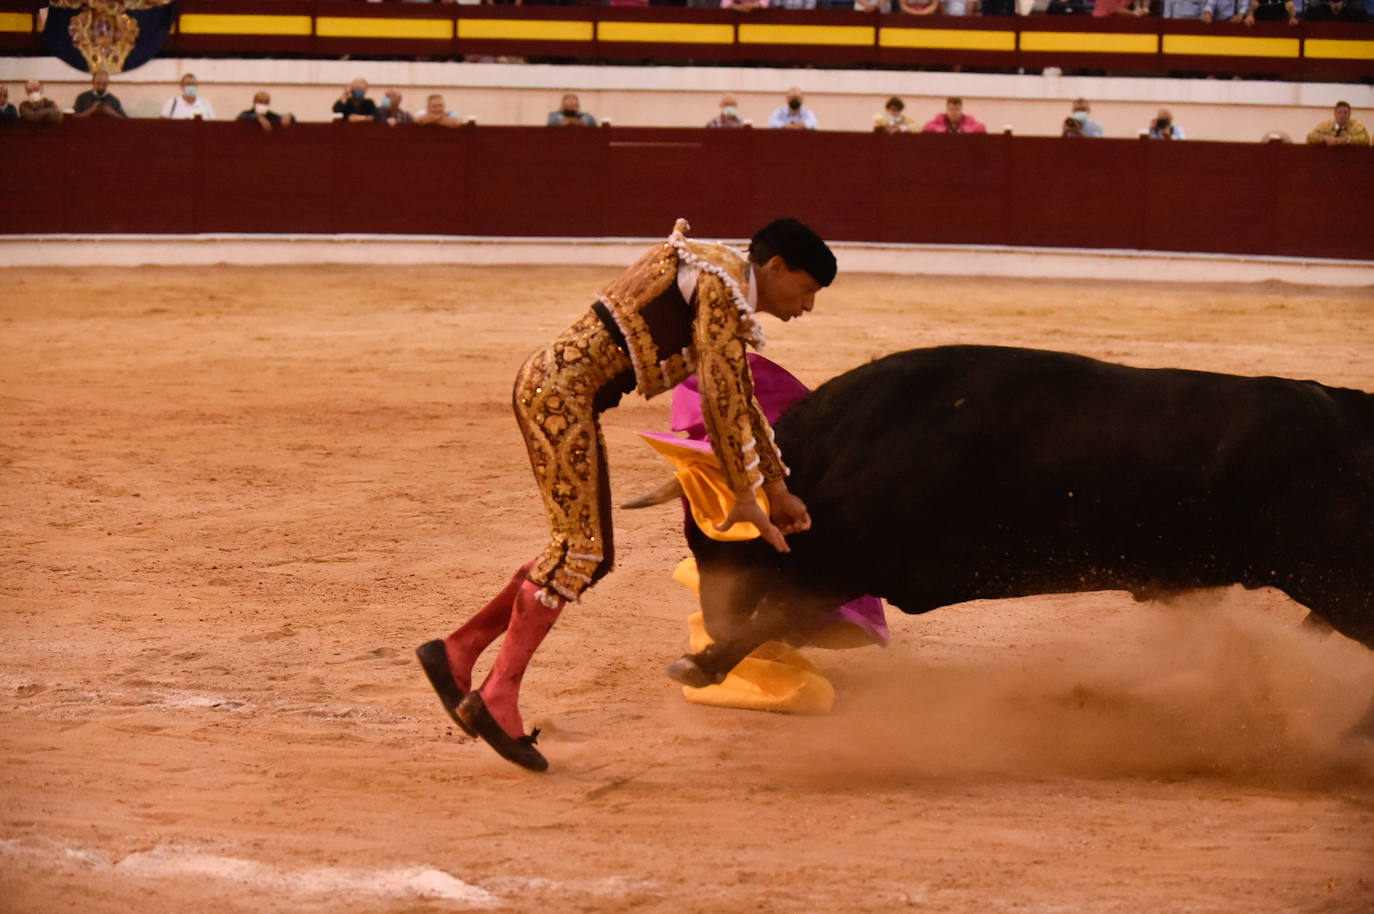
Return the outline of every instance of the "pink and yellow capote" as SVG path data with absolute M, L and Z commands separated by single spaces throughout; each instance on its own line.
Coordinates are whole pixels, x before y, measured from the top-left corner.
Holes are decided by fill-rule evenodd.
M 722 532 L 715 528 L 725 520 L 734 498 L 708 440 L 694 375 L 674 389 L 671 416 L 672 433 L 640 432 L 641 437 L 672 464 L 693 523 L 708 537 L 722 541 L 739 541 L 759 537 L 759 530 L 751 524 L 738 524 Z M 799 713 L 827 713 L 833 706 L 835 690 L 826 677 L 793 645 L 777 641 L 765 643 L 737 665 L 720 684 L 699 688 L 683 686 L 684 697 L 691 702 L 718 706 Z M 889 633 L 880 599 L 865 595 L 826 614 L 816 628 L 801 635 L 807 645 L 829 649 L 844 649 L 889 643 Z M 748 355 L 756 397 L 771 425 L 809 390 L 782 367 L 752 352 Z M 711 643 L 700 610 L 688 617 L 691 651 L 699 651 Z M 683 559 L 673 573 L 673 578 L 698 594 L 699 580 L 694 558 Z M 767 512 L 767 495 L 760 489 L 755 494 Z

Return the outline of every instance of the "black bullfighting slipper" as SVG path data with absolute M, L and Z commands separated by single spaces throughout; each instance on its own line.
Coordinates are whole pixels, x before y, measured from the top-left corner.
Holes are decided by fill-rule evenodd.
M 426 675 L 439 698 L 446 712 L 465 734 L 471 737 L 477 737 L 477 733 L 458 714 L 458 707 L 466 695 L 453 678 L 443 640 L 433 640 L 416 648 L 416 654 Z
M 511 737 L 494 719 L 487 708 L 479 691 L 473 691 L 467 695 L 459 705 L 458 714 L 477 735 L 505 759 L 531 771 L 542 772 L 548 769 L 548 761 L 535 747 L 539 729 L 535 729 L 531 734 L 517 738 Z

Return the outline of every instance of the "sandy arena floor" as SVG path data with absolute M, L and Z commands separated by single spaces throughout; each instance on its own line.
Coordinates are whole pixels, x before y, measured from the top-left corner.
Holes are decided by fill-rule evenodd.
M 661 669 L 684 649 L 691 596 L 667 576 L 684 551 L 676 505 L 616 514 L 619 569 L 559 623 L 525 683 L 524 710 L 554 768 L 545 777 L 525 774 L 454 731 L 419 671 L 412 648 L 455 627 L 541 545 L 543 520 L 507 401 L 516 366 L 534 346 L 573 320 L 613 271 L 597 268 L 355 268 L 4 270 L 0 325 L 0 595 L 0 910 L 19 912 L 651 912 L 1368 912 L 1374 909 L 1374 753 L 1339 738 L 1374 693 L 1374 652 L 1297 629 L 1304 611 L 1277 593 L 1226 591 L 1172 605 L 1137 605 L 1118 592 L 972 604 L 914 618 L 894 613 L 892 648 L 813 654 L 840 692 L 835 714 L 806 718 L 689 706 Z M 1374 292 L 1273 286 L 1223 287 L 842 276 L 808 319 L 784 326 L 769 320 L 770 354 L 812 385 L 869 358 L 903 348 L 959 341 L 1059 348 L 1134 364 L 1295 376 L 1374 391 Z M 665 426 L 668 401 L 633 398 L 606 418 L 614 486 L 621 501 L 661 481 L 667 468 L 632 433 Z

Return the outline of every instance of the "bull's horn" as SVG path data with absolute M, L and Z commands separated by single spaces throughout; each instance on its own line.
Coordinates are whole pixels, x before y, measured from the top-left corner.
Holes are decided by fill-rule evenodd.
M 655 489 L 638 497 L 625 502 L 621 505 L 621 509 L 636 509 L 654 506 L 683 497 L 683 490 L 678 480 L 674 477 Z

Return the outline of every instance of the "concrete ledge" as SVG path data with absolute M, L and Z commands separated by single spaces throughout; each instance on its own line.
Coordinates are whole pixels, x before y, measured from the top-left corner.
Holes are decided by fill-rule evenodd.
M 368 263 L 383 265 L 457 264 L 476 265 L 577 264 L 624 266 L 658 238 L 489 238 L 456 236 L 219 234 L 215 235 L 0 235 L 0 267 L 63 267 L 226 264 L 249 265 Z M 1190 282 L 1254 282 L 1273 281 L 1326 286 L 1374 286 L 1374 261 L 1335 260 L 1143 251 L 941 245 L 892 245 L 873 243 L 834 243 L 841 271 L 909 275 L 952 275 Z M 742 247 L 748 242 L 737 239 L 731 241 Z

